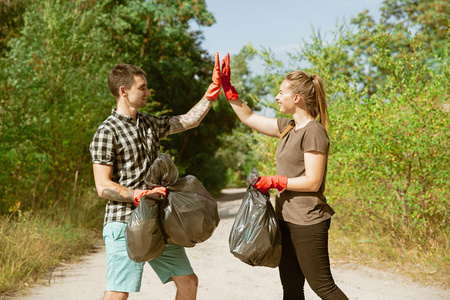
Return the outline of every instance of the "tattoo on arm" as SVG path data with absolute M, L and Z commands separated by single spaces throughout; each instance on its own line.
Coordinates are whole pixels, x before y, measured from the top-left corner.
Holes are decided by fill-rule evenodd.
M 178 133 L 189 129 L 197 127 L 208 112 L 211 107 L 211 101 L 204 96 L 189 112 L 183 115 L 175 116 L 171 118 L 170 123 L 170 127 L 169 134 Z
M 170 128 L 169 132 L 170 134 L 175 133 L 182 132 L 184 129 L 181 118 L 181 116 L 175 116 L 171 118 L 169 122 L 170 124 Z
M 133 202 L 133 190 L 124 187 L 117 184 L 115 184 L 114 187 L 107 188 L 103 189 L 102 193 L 102 197 L 111 200 L 118 202 Z

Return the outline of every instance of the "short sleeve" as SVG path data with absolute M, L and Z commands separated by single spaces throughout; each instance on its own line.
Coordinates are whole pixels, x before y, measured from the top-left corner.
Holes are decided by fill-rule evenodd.
M 289 124 L 290 124 L 291 120 L 286 118 L 279 118 L 277 119 L 278 129 L 281 134 Z
M 161 116 L 159 117 L 155 117 L 156 119 L 157 128 L 159 133 L 159 136 L 162 140 L 162 138 L 166 137 L 170 129 L 170 121 L 171 117 L 167 116 Z
M 113 165 L 115 159 L 114 140 L 114 135 L 108 130 L 106 128 L 100 127 L 95 134 L 93 138 L 89 147 L 92 159 L 92 163 L 96 164 L 100 164 Z
M 156 135 L 158 139 L 162 139 L 162 138 L 166 137 L 170 129 L 170 121 L 171 117 L 167 116 L 157 116 L 151 115 L 144 113 L 139 113 L 139 116 L 146 125 L 144 125 L 148 128 L 151 128 L 152 130 Z
M 305 152 L 316 151 L 321 153 L 328 154 L 330 144 L 328 136 L 323 126 L 318 123 L 317 126 L 312 126 L 307 129 L 305 133 L 303 144 L 303 151 Z

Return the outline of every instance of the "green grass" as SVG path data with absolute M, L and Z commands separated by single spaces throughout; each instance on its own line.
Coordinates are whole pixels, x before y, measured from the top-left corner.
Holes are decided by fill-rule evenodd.
M 344 218 L 340 218 L 338 213 L 333 219 L 330 231 L 330 256 L 336 261 L 348 261 L 357 262 L 375 268 L 407 276 L 420 283 L 426 285 L 437 285 L 446 288 L 450 288 L 450 262 L 449 231 L 443 232 L 441 238 L 446 240 L 432 245 L 428 245 L 427 250 L 415 244 L 408 244 L 399 242 L 394 238 L 388 234 L 380 234 L 374 231 L 373 224 L 368 220 L 359 224 L 366 224 L 361 225 L 358 230 L 350 229 L 342 226 L 345 222 Z
M 99 229 L 91 225 L 97 223 L 97 227 L 101 227 L 103 215 L 103 205 L 97 197 L 92 196 L 78 200 L 77 207 L 68 205 L 38 212 L 17 212 L 13 215 L 0 217 L 0 295 L 7 295 L 15 293 L 30 283 L 38 281 L 46 274 L 48 270 L 64 261 L 73 260 L 88 252 L 101 235 Z

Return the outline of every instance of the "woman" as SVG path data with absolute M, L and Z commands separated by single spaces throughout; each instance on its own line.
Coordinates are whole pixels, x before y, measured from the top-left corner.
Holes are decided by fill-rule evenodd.
M 328 232 L 330 225 L 330 218 L 335 213 L 327 203 L 324 194 L 329 141 L 325 127 L 328 119 L 326 100 L 322 80 L 318 75 L 310 75 L 302 71 L 294 71 L 288 74 L 282 83 L 276 99 L 280 108 L 280 112 L 292 115 L 293 119 L 275 118 L 254 114 L 248 106 L 240 100 L 235 88 L 230 83 L 229 54 L 222 62 L 222 87 L 234 111 L 242 122 L 260 133 L 281 139 L 276 152 L 277 172 L 275 176 L 260 177 L 254 186 L 263 193 L 274 187 L 278 190 L 276 197 L 276 210 L 282 234 L 282 255 L 279 267 L 280 278 L 283 288 L 283 299 L 304 299 L 304 284 L 306 279 L 314 292 L 322 299 L 349 299 L 336 285 L 331 274 L 328 251 Z M 317 116 L 321 122 L 316 121 Z

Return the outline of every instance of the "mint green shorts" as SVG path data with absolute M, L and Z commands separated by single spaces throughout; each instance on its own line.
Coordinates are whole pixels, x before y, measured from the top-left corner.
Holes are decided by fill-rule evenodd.
M 127 292 L 139 292 L 141 284 L 143 269 L 145 262 L 139 263 L 134 262 L 128 257 L 126 245 L 125 234 L 126 223 L 118 222 L 110 222 L 105 225 L 103 229 L 103 238 L 105 243 L 107 264 L 107 281 L 106 290 L 110 291 Z M 168 244 L 164 253 L 160 256 L 148 262 L 160 279 L 162 283 L 166 283 L 172 281 L 171 277 L 189 275 L 194 273 L 184 248 L 178 245 Z

